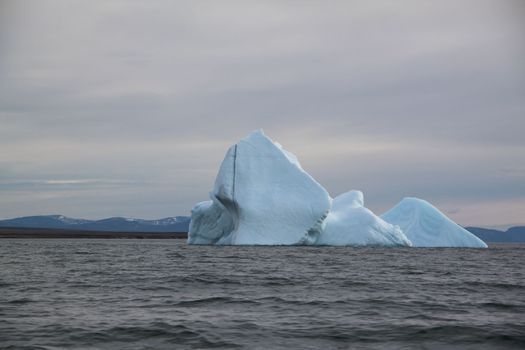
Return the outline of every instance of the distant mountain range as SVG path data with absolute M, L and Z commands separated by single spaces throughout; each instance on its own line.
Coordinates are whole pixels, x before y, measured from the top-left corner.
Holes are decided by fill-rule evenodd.
M 182 216 L 171 217 L 155 220 L 150 220 L 115 217 L 99 220 L 90 220 L 70 218 L 60 215 L 47 215 L 45 216 L 30 216 L 4 220 L 0 220 L 0 227 L 23 228 L 69 229 L 95 231 L 128 232 L 187 232 L 189 228 L 190 217 Z
M 125 232 L 150 232 L 154 233 L 165 232 L 188 232 L 189 229 L 190 217 L 183 216 L 170 217 L 156 220 L 150 220 L 115 217 L 99 220 L 90 220 L 70 218 L 60 215 L 48 215 L 44 216 L 30 216 L 4 220 L 0 220 L 0 227 L 21 228 L 69 229 L 92 231 Z M 467 227 L 465 228 L 486 242 L 510 242 L 514 243 L 525 242 L 525 226 L 512 227 L 505 231 L 474 227 Z
M 525 226 L 517 226 L 509 228 L 505 231 L 502 231 L 494 229 L 490 229 L 474 227 L 464 227 L 469 231 L 481 239 L 486 242 L 490 242 L 494 243 L 498 242 L 505 243 L 521 243 L 525 242 Z

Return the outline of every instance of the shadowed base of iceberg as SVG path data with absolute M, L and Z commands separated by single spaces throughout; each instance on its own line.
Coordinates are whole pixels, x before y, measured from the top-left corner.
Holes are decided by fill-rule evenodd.
M 425 201 L 411 198 L 402 200 L 399 204 L 380 218 L 364 206 L 363 192 L 359 191 L 350 191 L 332 199 L 324 188 L 303 169 L 295 156 L 270 139 L 261 131 L 256 131 L 229 149 L 220 167 L 209 201 L 199 203 L 193 208 L 187 244 L 224 245 L 320 245 L 343 246 L 406 246 L 429 247 L 487 247 L 483 242 L 453 222 Z

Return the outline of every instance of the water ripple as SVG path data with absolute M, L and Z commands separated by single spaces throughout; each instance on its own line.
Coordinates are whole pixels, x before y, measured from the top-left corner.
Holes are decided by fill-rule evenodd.
M 484 250 L 462 249 L 398 249 L 335 247 L 222 247 L 188 246 L 177 240 L 13 240 L 5 239 L 0 248 L 0 349 L 188 349 L 214 348 L 221 349 L 347 349 L 525 349 L 525 272 L 525 245 L 501 245 Z

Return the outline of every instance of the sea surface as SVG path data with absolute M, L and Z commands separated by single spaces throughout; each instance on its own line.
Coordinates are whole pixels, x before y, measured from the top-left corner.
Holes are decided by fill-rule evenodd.
M 5 239 L 0 241 L 0 349 L 192 349 L 196 348 L 241 349 L 525 349 L 525 245 L 512 244 L 492 246 L 488 249 L 456 249 L 317 247 L 236 247 L 187 246 L 183 240 Z

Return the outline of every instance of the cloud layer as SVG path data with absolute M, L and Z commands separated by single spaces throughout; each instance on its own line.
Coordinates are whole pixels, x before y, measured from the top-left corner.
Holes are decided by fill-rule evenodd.
M 406 195 L 426 197 L 462 224 L 492 225 L 525 222 L 525 99 L 524 32 L 525 7 L 521 1 L 496 0 L 492 1 L 392 2 L 303 2 L 83 1 L 3 1 L 0 11 L 0 218 L 49 212 L 91 218 L 119 215 L 149 218 L 187 214 L 195 202 L 205 200 L 227 146 L 258 127 L 297 155 L 305 168 L 334 195 L 350 189 L 363 189 L 369 207 L 381 213 Z

